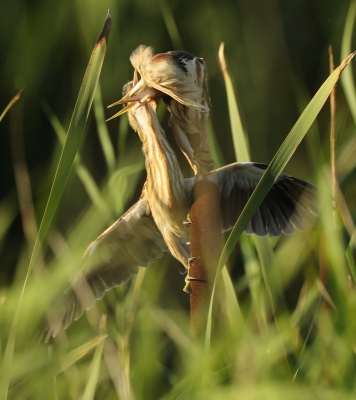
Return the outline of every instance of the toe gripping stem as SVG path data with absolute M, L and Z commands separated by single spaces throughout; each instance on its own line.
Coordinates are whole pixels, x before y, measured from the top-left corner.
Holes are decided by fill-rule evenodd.
M 185 285 L 183 289 L 183 291 L 187 293 L 192 294 L 192 291 L 190 283 L 192 281 L 198 282 L 207 283 L 207 280 L 205 279 L 197 278 L 189 276 L 189 273 L 192 262 L 197 258 L 195 257 L 190 257 L 188 260 L 188 273 L 185 279 Z

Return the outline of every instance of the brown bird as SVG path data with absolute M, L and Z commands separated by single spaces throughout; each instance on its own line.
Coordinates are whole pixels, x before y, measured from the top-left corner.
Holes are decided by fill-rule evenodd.
M 154 55 L 151 47 L 140 45 L 131 55 L 130 60 L 134 68 L 141 76 L 140 82 L 135 75 L 133 88 L 120 100 L 110 105 L 109 107 L 119 104 L 129 103 L 127 107 L 116 114 L 111 119 L 117 117 L 132 107 L 137 107 L 137 101 L 143 102 L 148 98 L 157 98 L 161 97 L 171 114 L 169 122 L 176 141 L 196 174 L 199 172 L 206 173 L 213 168 L 213 162 L 207 149 L 207 143 L 206 121 L 209 115 L 209 106 L 210 102 L 207 85 L 207 72 L 204 60 L 186 52 L 180 51 L 175 51 Z M 188 139 L 187 134 L 195 136 L 192 140 Z
M 91 308 L 97 299 L 101 299 L 106 291 L 126 281 L 138 272 L 138 266 L 145 266 L 163 256 L 164 252 L 168 251 L 183 264 L 184 268 L 189 269 L 189 249 L 187 243 L 189 236 L 189 228 L 184 224 L 192 204 L 192 189 L 195 177 L 184 179 L 175 155 L 169 144 L 157 118 L 155 99 L 148 98 L 137 107 L 131 107 L 128 114 L 130 124 L 137 132 L 143 144 L 143 151 L 146 158 L 147 179 L 140 200 L 89 246 L 87 253 L 87 263 L 73 284 L 73 289 L 67 292 L 57 313 L 50 326 L 47 338 L 57 334 L 61 326 L 68 327 L 73 318 L 78 319 L 85 309 Z M 250 234 L 278 236 L 283 233 L 290 234 L 296 229 L 303 229 L 306 223 L 315 213 L 314 199 L 315 195 L 315 187 L 309 183 L 282 173 L 246 227 L 245 232 Z M 224 232 L 232 228 L 267 166 L 259 163 L 234 163 L 211 172 L 207 178 L 217 183 L 221 199 L 221 209 Z M 133 85 L 132 83 L 127 85 L 128 91 Z

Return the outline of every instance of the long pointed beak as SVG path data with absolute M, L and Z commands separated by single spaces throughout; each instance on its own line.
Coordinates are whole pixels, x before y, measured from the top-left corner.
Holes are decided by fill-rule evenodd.
M 142 81 L 138 82 L 138 77 L 135 69 L 133 83 L 134 87 L 120 100 L 106 107 L 110 108 L 116 105 L 128 103 L 124 108 L 114 115 L 106 120 L 106 122 L 111 120 L 122 115 L 131 109 L 133 110 L 137 108 L 142 105 L 141 100 L 146 99 L 145 95 L 143 93 L 135 94 L 143 86 Z
M 120 100 L 107 106 L 107 108 L 110 108 L 116 105 L 123 104 L 131 102 L 140 100 L 141 99 L 147 94 L 145 88 L 149 89 L 146 85 L 144 81 L 140 80 L 142 81 L 137 82 L 131 90 Z M 133 82 L 137 81 L 137 72 L 135 76 L 134 74 L 134 80 Z
M 131 109 L 133 111 L 140 107 L 141 106 L 148 100 L 152 97 L 148 94 L 143 97 L 139 96 L 142 97 L 138 100 L 134 101 L 129 100 L 131 101 L 121 110 L 113 116 L 106 120 L 106 122 L 119 116 L 125 113 Z
M 117 105 L 133 102 L 138 101 L 140 101 L 143 97 L 142 93 L 134 95 L 130 95 L 130 93 L 129 93 L 126 95 L 120 100 L 107 106 L 107 108 L 110 108 Z
M 157 98 L 162 96 L 163 93 L 155 89 L 150 87 L 142 80 L 138 81 L 138 78 L 136 70 L 135 71 L 133 82 L 134 83 L 136 82 L 135 86 L 120 100 L 107 106 L 107 109 L 117 105 L 122 104 L 128 103 L 125 107 L 113 116 L 105 121 L 109 121 L 125 113 L 131 109 L 133 111 L 139 107 L 148 100 Z
M 143 105 L 139 102 L 131 102 L 117 113 L 111 117 L 106 120 L 105 122 L 107 122 L 113 119 L 122 115 L 131 109 L 133 109 L 137 108 L 141 105 Z

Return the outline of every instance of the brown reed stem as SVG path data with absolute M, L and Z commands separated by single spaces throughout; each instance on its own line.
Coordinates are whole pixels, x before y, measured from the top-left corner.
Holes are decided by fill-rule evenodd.
M 196 182 L 193 188 L 194 202 L 190 212 L 190 217 L 192 222 L 190 230 L 191 256 L 193 259 L 189 273 L 191 278 L 195 278 L 191 282 L 190 309 L 192 334 L 195 339 L 202 337 L 205 331 L 210 300 L 214 278 L 223 246 L 222 235 L 222 226 L 220 206 L 220 197 L 218 188 L 216 184 L 210 181 L 204 177 Z

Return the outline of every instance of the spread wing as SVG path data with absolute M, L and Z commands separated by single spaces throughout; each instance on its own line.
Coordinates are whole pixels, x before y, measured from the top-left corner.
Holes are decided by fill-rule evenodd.
M 138 272 L 138 266 L 145 266 L 163 256 L 168 249 L 152 217 L 150 208 L 145 196 L 145 190 L 139 201 L 133 206 L 117 221 L 97 238 L 87 249 L 85 265 L 75 278 L 70 289 L 67 290 L 57 305 L 46 336 L 46 340 L 57 334 L 62 325 L 65 329 L 69 326 L 73 319 L 76 320 L 83 314 L 83 310 L 92 308 L 97 300 L 102 298 L 106 291 L 121 284 L 129 279 Z
M 312 184 L 302 180 L 282 173 L 262 202 L 258 209 L 246 227 L 245 233 L 250 234 L 254 233 L 259 236 L 269 235 L 276 236 L 283 234 L 292 234 L 296 229 L 303 230 L 306 226 L 312 222 L 313 218 L 316 214 L 316 207 L 315 203 L 316 189 Z M 231 230 L 268 165 L 257 163 L 234 163 L 219 169 L 215 171 L 211 174 L 213 179 L 218 184 L 221 197 L 221 207 L 223 222 L 223 230 Z

